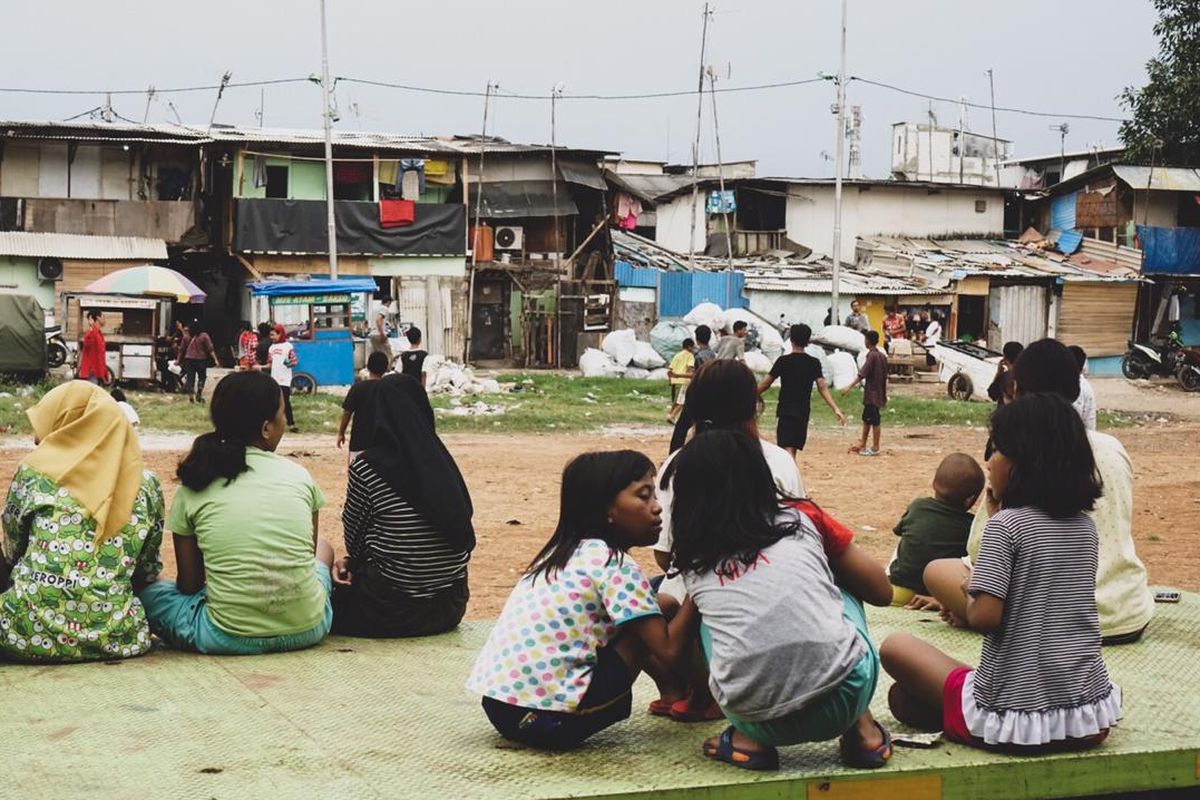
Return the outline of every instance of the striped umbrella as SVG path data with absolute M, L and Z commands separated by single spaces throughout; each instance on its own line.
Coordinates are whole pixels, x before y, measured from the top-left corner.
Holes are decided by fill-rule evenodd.
M 83 291 L 90 293 L 161 297 L 171 298 L 180 303 L 203 303 L 206 299 L 206 294 L 187 278 L 178 272 L 164 267 L 148 265 L 127 268 L 112 272 L 89 284 Z

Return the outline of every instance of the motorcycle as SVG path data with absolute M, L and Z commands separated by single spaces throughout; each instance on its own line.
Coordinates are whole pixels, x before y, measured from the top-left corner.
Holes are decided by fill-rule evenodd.
M 1143 379 L 1158 375 L 1167 376 L 1175 376 L 1184 362 L 1184 346 L 1178 331 L 1172 331 L 1160 346 L 1150 343 L 1129 342 L 1129 349 L 1123 357 L 1121 365 L 1123 375 L 1130 380 Z
M 60 367 L 67 362 L 70 352 L 63 334 L 61 325 L 50 325 L 45 327 L 45 337 L 47 353 L 47 362 L 49 367 L 54 368 Z
M 1200 350 L 1193 348 L 1186 348 L 1181 351 L 1181 362 L 1176 372 L 1176 379 L 1184 390 L 1190 392 L 1200 391 Z

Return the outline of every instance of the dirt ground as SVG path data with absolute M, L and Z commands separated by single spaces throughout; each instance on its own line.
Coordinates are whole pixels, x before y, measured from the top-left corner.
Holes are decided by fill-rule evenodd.
M 447 435 L 446 441 L 464 473 L 473 495 L 478 545 L 471 562 L 471 618 L 488 618 L 496 616 L 521 570 L 548 537 L 556 517 L 559 474 L 567 459 L 587 449 L 636 448 L 660 462 L 667 452 L 668 430 L 633 429 L 605 434 Z M 815 429 L 798 461 L 811 496 L 857 531 L 860 543 L 884 560 L 895 544 L 891 529 L 911 498 L 925 494 L 937 463 L 944 454 L 957 450 L 981 457 L 986 432 L 978 427 L 885 428 L 883 457 L 868 460 L 845 453 L 854 436 L 851 429 Z M 1193 523 L 1200 509 L 1200 476 L 1196 471 L 1200 422 L 1163 420 L 1114 431 L 1127 447 L 1135 466 L 1135 535 L 1138 553 L 1147 564 L 1153 583 L 1200 591 L 1200 529 Z M 321 511 L 321 533 L 341 548 L 340 509 L 344 496 L 345 452 L 334 448 L 331 439 L 301 436 L 284 439 L 278 452 L 298 460 L 312 472 L 326 494 L 328 505 Z M 174 467 L 189 442 L 187 437 L 144 435 L 147 465 L 162 477 L 169 502 L 175 490 Z M 26 449 L 11 441 L 0 453 L 0 475 L 9 475 Z M 163 549 L 167 575 L 173 574 L 174 566 L 169 540 Z M 653 570 L 653 559 L 647 551 L 634 554 L 645 568 Z M 763 427 L 773 428 L 773 415 L 767 415 Z

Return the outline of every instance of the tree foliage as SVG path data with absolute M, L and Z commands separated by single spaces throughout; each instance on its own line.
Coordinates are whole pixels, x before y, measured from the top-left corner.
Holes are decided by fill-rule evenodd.
M 1200 3 L 1195 0 L 1152 0 L 1160 16 L 1153 30 L 1159 41 L 1159 54 L 1146 64 L 1148 83 L 1140 89 L 1128 86 L 1120 96 L 1121 104 L 1130 110 L 1132 118 L 1121 125 L 1120 135 L 1127 149 L 1125 157 L 1134 162 L 1200 166 Z

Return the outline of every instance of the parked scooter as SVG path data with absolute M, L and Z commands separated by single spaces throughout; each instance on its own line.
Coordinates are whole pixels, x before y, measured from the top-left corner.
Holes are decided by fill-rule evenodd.
M 1176 372 L 1176 377 L 1183 390 L 1190 392 L 1200 391 L 1200 350 L 1193 347 L 1182 349 L 1181 354 L 1181 362 Z
M 62 332 L 62 326 L 56 324 L 45 326 L 45 335 L 48 366 L 52 368 L 60 367 L 67 362 L 70 352 Z
M 1184 361 L 1184 347 L 1178 331 L 1172 330 L 1161 345 L 1149 343 L 1129 342 L 1129 349 L 1122 359 L 1122 374 L 1129 379 L 1143 379 L 1158 375 L 1167 376 L 1175 376 Z

